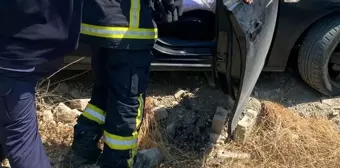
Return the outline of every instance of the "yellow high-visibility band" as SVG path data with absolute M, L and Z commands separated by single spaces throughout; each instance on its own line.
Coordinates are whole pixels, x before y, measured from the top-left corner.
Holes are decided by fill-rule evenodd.
M 89 119 L 98 123 L 99 124 L 103 124 L 105 123 L 105 119 L 106 113 L 104 111 L 97 107 L 91 104 L 88 104 L 83 113 L 81 114 L 85 117 Z
M 138 28 L 139 26 L 140 18 L 140 14 L 141 4 L 140 0 L 131 0 L 130 16 L 129 23 L 129 27 L 132 28 Z
M 131 157 L 132 158 L 128 159 L 127 163 L 128 161 L 128 168 L 132 168 L 134 159 L 135 155 L 136 156 L 138 148 L 137 150 L 137 146 L 136 148 L 133 148 L 131 152 Z
M 141 124 L 144 110 L 144 103 L 143 94 L 139 94 L 141 95 L 138 97 L 139 106 L 138 107 L 138 112 L 136 118 L 136 131 L 138 130 Z
M 104 131 L 104 140 L 105 144 L 109 146 L 111 149 L 118 150 L 128 150 L 132 149 L 137 148 L 137 141 L 138 135 L 135 131 L 132 136 L 126 137 L 116 135 L 108 133 L 107 131 Z
M 81 28 L 81 33 L 84 34 L 92 36 L 108 38 L 117 39 L 155 39 L 158 37 L 157 34 L 158 31 L 157 28 L 140 28 L 120 27 L 100 26 L 82 23 Z

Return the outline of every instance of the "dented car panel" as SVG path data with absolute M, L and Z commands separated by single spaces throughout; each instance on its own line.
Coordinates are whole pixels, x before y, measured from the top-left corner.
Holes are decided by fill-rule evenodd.
M 236 0 L 218 0 L 217 3 L 217 17 L 218 32 L 216 57 L 215 55 L 213 62 L 215 81 L 222 89 L 226 94 L 231 96 L 235 101 L 233 106 L 232 113 L 228 127 L 229 135 L 232 135 L 240 118 L 246 104 L 264 66 L 269 49 L 272 42 L 277 18 L 279 0 L 270 0 L 254 1 L 250 6 Z

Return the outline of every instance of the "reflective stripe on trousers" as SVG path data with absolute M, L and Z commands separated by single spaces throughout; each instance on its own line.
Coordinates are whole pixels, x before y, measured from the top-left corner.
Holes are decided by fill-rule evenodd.
M 137 152 L 138 134 L 138 130 L 141 124 L 144 108 L 144 101 L 142 93 L 138 98 L 139 105 L 138 108 L 138 112 L 136 118 L 136 128 L 135 132 L 132 133 L 132 136 L 125 137 L 113 134 L 110 133 L 104 130 L 104 143 L 110 148 L 114 150 L 131 150 L 131 153 L 132 157 L 128 160 L 127 160 L 129 168 L 130 167 L 132 167 L 134 156 L 135 156 Z M 93 121 L 101 125 L 105 124 L 105 117 L 106 113 L 104 111 L 97 107 L 89 103 L 82 114 L 82 115 L 88 119 Z
M 105 123 L 105 120 L 106 114 L 104 111 L 97 107 L 89 103 L 82 114 L 82 115 L 88 119 L 93 121 L 101 125 Z M 138 98 L 139 105 L 138 109 L 138 113 L 136 117 L 136 131 L 139 128 L 142 120 L 144 108 L 144 101 L 142 93 Z M 104 135 L 105 137 L 105 134 Z
M 82 114 L 82 115 L 90 120 L 94 121 L 99 124 L 101 125 L 105 123 L 105 115 L 106 115 L 104 111 L 97 107 L 89 103 Z
M 81 33 L 86 35 L 99 37 L 115 39 L 157 39 L 158 37 L 157 32 L 158 34 L 158 32 L 157 28 L 139 28 L 140 20 L 140 16 L 141 4 L 140 0 L 131 0 L 131 4 L 129 22 L 129 27 L 120 27 L 106 26 L 102 26 L 87 24 L 83 23 L 81 26 Z

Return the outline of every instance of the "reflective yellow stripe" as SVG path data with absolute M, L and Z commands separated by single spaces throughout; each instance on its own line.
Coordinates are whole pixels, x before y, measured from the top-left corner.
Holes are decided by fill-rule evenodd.
M 129 23 L 129 27 L 132 28 L 138 28 L 139 26 L 140 14 L 140 10 L 141 6 L 139 5 L 141 5 L 140 0 L 131 0 L 130 16 Z
M 131 157 L 132 158 L 128 159 L 127 163 L 128 161 L 128 168 L 132 168 L 134 159 L 135 155 L 136 157 L 137 151 L 137 147 L 135 148 L 133 148 L 131 152 Z
M 142 120 L 144 109 L 144 103 L 143 94 L 139 94 L 141 95 L 138 97 L 138 100 L 139 104 L 138 111 L 136 118 L 136 130 L 138 130 L 140 126 Z
M 153 28 L 149 29 L 145 28 L 139 28 L 119 27 L 100 26 L 85 24 L 83 22 L 81 29 L 81 33 L 84 34 L 92 36 L 108 38 L 117 39 L 155 39 L 158 37 L 157 34 L 157 28 Z
M 104 141 L 111 149 L 118 150 L 127 150 L 137 148 L 137 140 L 138 136 L 136 132 L 134 132 L 132 136 L 126 137 L 124 137 L 108 133 L 107 131 L 104 131 Z
M 97 107 L 91 104 L 88 104 L 83 113 L 81 114 L 85 117 L 89 119 L 98 123 L 99 124 L 104 124 L 105 122 L 105 115 L 106 115 L 104 111 Z

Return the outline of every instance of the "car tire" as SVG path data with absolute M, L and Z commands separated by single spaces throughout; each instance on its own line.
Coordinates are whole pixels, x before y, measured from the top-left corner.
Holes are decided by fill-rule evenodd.
M 339 44 L 340 40 L 340 19 L 337 17 L 330 17 L 317 22 L 308 32 L 306 36 L 302 42 L 299 52 L 298 57 L 298 69 L 303 80 L 313 88 L 325 95 L 329 96 L 333 96 L 340 95 L 340 85 L 334 84 L 331 80 L 329 73 L 329 61 L 332 54 Z

